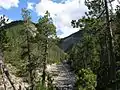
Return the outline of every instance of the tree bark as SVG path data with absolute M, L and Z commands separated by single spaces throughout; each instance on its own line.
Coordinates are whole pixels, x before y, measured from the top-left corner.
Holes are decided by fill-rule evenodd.
M 43 73 L 42 80 L 42 84 L 45 85 L 46 72 L 46 66 L 48 54 L 48 35 L 46 35 L 45 34 L 46 38 L 44 45 L 44 51 L 43 64 Z M 47 34 L 47 32 L 45 33 Z
M 116 80 L 116 62 L 113 50 L 113 45 L 114 45 L 112 41 L 113 41 L 112 36 L 112 32 L 110 28 L 110 21 L 109 23 L 110 19 L 109 13 L 108 9 L 109 11 L 108 7 L 107 0 L 104 0 L 106 13 L 106 25 L 107 23 L 105 34 L 106 32 L 107 38 L 107 44 L 108 48 L 107 46 L 108 53 L 108 57 L 109 69 L 109 74 L 108 72 L 110 83 L 112 80 Z M 111 87 L 113 89 L 111 90 L 116 90 L 116 85 L 115 84 Z
M 28 60 L 29 64 L 28 62 L 29 74 L 29 78 L 30 90 L 33 90 L 34 89 L 33 76 L 32 71 L 33 73 L 32 64 L 31 58 L 30 51 L 31 53 L 30 48 L 30 43 L 29 30 L 28 31 L 29 27 L 27 26 L 27 43 L 28 55 Z M 29 24 L 29 21 L 27 21 L 27 25 Z

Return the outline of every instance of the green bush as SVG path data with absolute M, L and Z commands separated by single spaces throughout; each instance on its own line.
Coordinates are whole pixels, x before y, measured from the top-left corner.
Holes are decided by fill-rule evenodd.
M 91 71 L 88 67 L 88 69 L 83 69 L 79 70 L 78 74 L 77 75 L 77 80 L 76 84 L 77 86 L 77 90 L 95 90 L 96 84 L 97 86 L 97 80 L 96 82 L 97 77 L 96 76 L 92 71 L 92 69 Z

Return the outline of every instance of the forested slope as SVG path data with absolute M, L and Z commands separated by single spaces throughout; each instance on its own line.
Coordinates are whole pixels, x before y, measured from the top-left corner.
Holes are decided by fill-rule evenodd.
M 21 72 L 21 69 L 23 74 L 24 70 L 23 70 L 25 66 L 24 67 L 24 63 L 26 63 L 22 58 L 22 51 L 23 51 L 22 47 L 24 47 L 25 37 L 22 32 L 25 28 L 23 22 L 24 21 L 15 21 L 13 22 L 12 22 L 3 27 L 6 31 L 6 35 L 8 40 L 8 43 L 6 45 L 6 50 L 4 51 L 5 57 L 5 62 L 11 64 L 17 68 L 19 72 L 19 69 Z M 48 63 L 58 63 L 65 58 L 66 55 L 65 54 L 63 50 L 62 50 L 56 45 L 51 42 L 50 41 L 51 45 L 48 47 L 50 47 L 48 51 L 48 59 L 49 57 Z M 31 45 L 31 46 L 33 50 L 32 54 L 33 53 L 35 55 L 40 55 L 42 51 L 42 47 L 40 47 L 36 44 L 38 43 L 35 43 Z M 42 61 L 42 57 L 40 61 L 39 59 L 40 62 L 39 63 L 43 64 L 41 63 Z
M 71 49 L 72 49 L 72 47 L 76 44 L 82 39 L 83 35 L 83 31 L 81 30 L 77 32 L 72 34 L 67 37 L 61 39 L 59 43 L 60 48 L 67 52 L 68 51 Z

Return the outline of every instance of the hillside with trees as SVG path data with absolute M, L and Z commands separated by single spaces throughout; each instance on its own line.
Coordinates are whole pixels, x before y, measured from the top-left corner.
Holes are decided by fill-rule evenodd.
M 85 0 L 85 4 L 88 8 L 88 12 L 85 12 L 85 16 L 77 20 L 71 20 L 71 26 L 74 28 L 79 28 L 79 31 L 70 35 L 70 36 L 63 38 L 58 38 L 56 34 L 56 28 L 48 10 L 42 18 L 41 16 L 36 24 L 31 21 L 31 15 L 30 11 L 26 9 L 27 8 L 22 9 L 22 16 L 23 20 L 14 21 L 7 24 L 8 21 L 3 14 L 0 19 L 0 69 L 1 67 L 0 74 L 0 89 L 5 90 L 119 90 L 120 88 L 120 24 L 120 6 L 116 6 L 116 10 L 112 8 L 114 0 Z
M 1 64 L 3 67 L 2 63 L 4 62 L 4 64 L 9 67 L 8 68 L 7 70 L 10 69 L 14 69 L 9 71 L 17 77 L 21 77 L 25 79 L 23 80 L 30 85 L 32 85 L 27 89 L 33 90 L 33 88 L 36 88 L 37 90 L 36 84 L 37 86 L 37 82 L 42 82 L 44 85 L 45 81 L 46 76 L 47 78 L 46 65 L 49 64 L 56 63 L 58 64 L 63 60 L 66 58 L 66 53 L 57 46 L 58 38 L 56 38 L 55 26 L 51 23 L 53 22 L 49 22 L 49 14 L 47 11 L 46 14 L 43 18 L 40 18 L 37 24 L 31 22 L 30 19 L 30 14 L 28 10 L 24 9 L 23 8 L 22 14 L 23 12 L 23 21 L 14 21 L 8 24 L 5 24 L 2 21 L 3 20 L 5 20 L 4 17 L 5 16 L 1 17 L 1 22 L 5 25 L 1 26 L 1 39 L 2 45 L 1 43 L 2 55 L 4 56 L 4 60 L 1 61 Z M 36 75 L 38 75 L 37 71 L 42 72 L 43 75 L 37 78 Z M 4 76 L 4 72 L 3 72 L 0 73 Z M 43 66 L 43 71 L 41 70 L 42 68 Z M 42 81 L 39 79 L 43 79 Z M 0 69 L 2 70 L 2 68 Z M 16 90 L 15 88 L 14 90 Z M 4 71 L 4 68 L 3 70 Z

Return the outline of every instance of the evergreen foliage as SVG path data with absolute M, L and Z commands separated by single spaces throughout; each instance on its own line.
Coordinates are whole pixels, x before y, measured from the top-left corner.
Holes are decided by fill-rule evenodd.
M 46 11 L 45 15 L 38 20 L 38 23 L 32 23 L 30 13 L 27 9 L 22 9 L 22 13 L 23 21 L 14 21 L 9 24 L 6 24 L 5 16 L 1 17 L 0 22 L 0 53 L 1 57 L 4 57 L 4 62 L 11 65 L 16 67 L 16 72 L 15 70 L 13 74 L 20 77 L 24 77 L 24 81 L 29 83 L 29 87 L 28 90 L 53 90 L 52 81 L 53 83 L 52 77 L 46 72 L 46 68 L 47 64 L 59 63 L 63 60 L 68 60 L 68 62 L 71 66 L 75 72 L 77 78 L 76 85 L 76 90 L 119 90 L 120 86 L 120 30 L 120 6 L 117 6 L 113 14 L 112 3 L 115 0 L 85 0 L 85 4 L 88 8 L 88 12 L 85 12 L 85 16 L 84 16 L 78 20 L 71 20 L 71 24 L 74 28 L 78 28 L 80 29 L 79 33 L 83 34 L 81 35 L 75 34 L 77 38 L 81 38 L 70 44 L 69 48 L 66 47 L 62 49 L 68 50 L 67 54 L 57 46 L 63 41 L 59 39 L 56 34 L 56 28 L 48 11 Z M 37 71 L 38 71 L 43 75 L 39 76 Z M 73 36 L 72 34 L 69 38 Z M 69 43 L 64 43 L 67 44 Z

